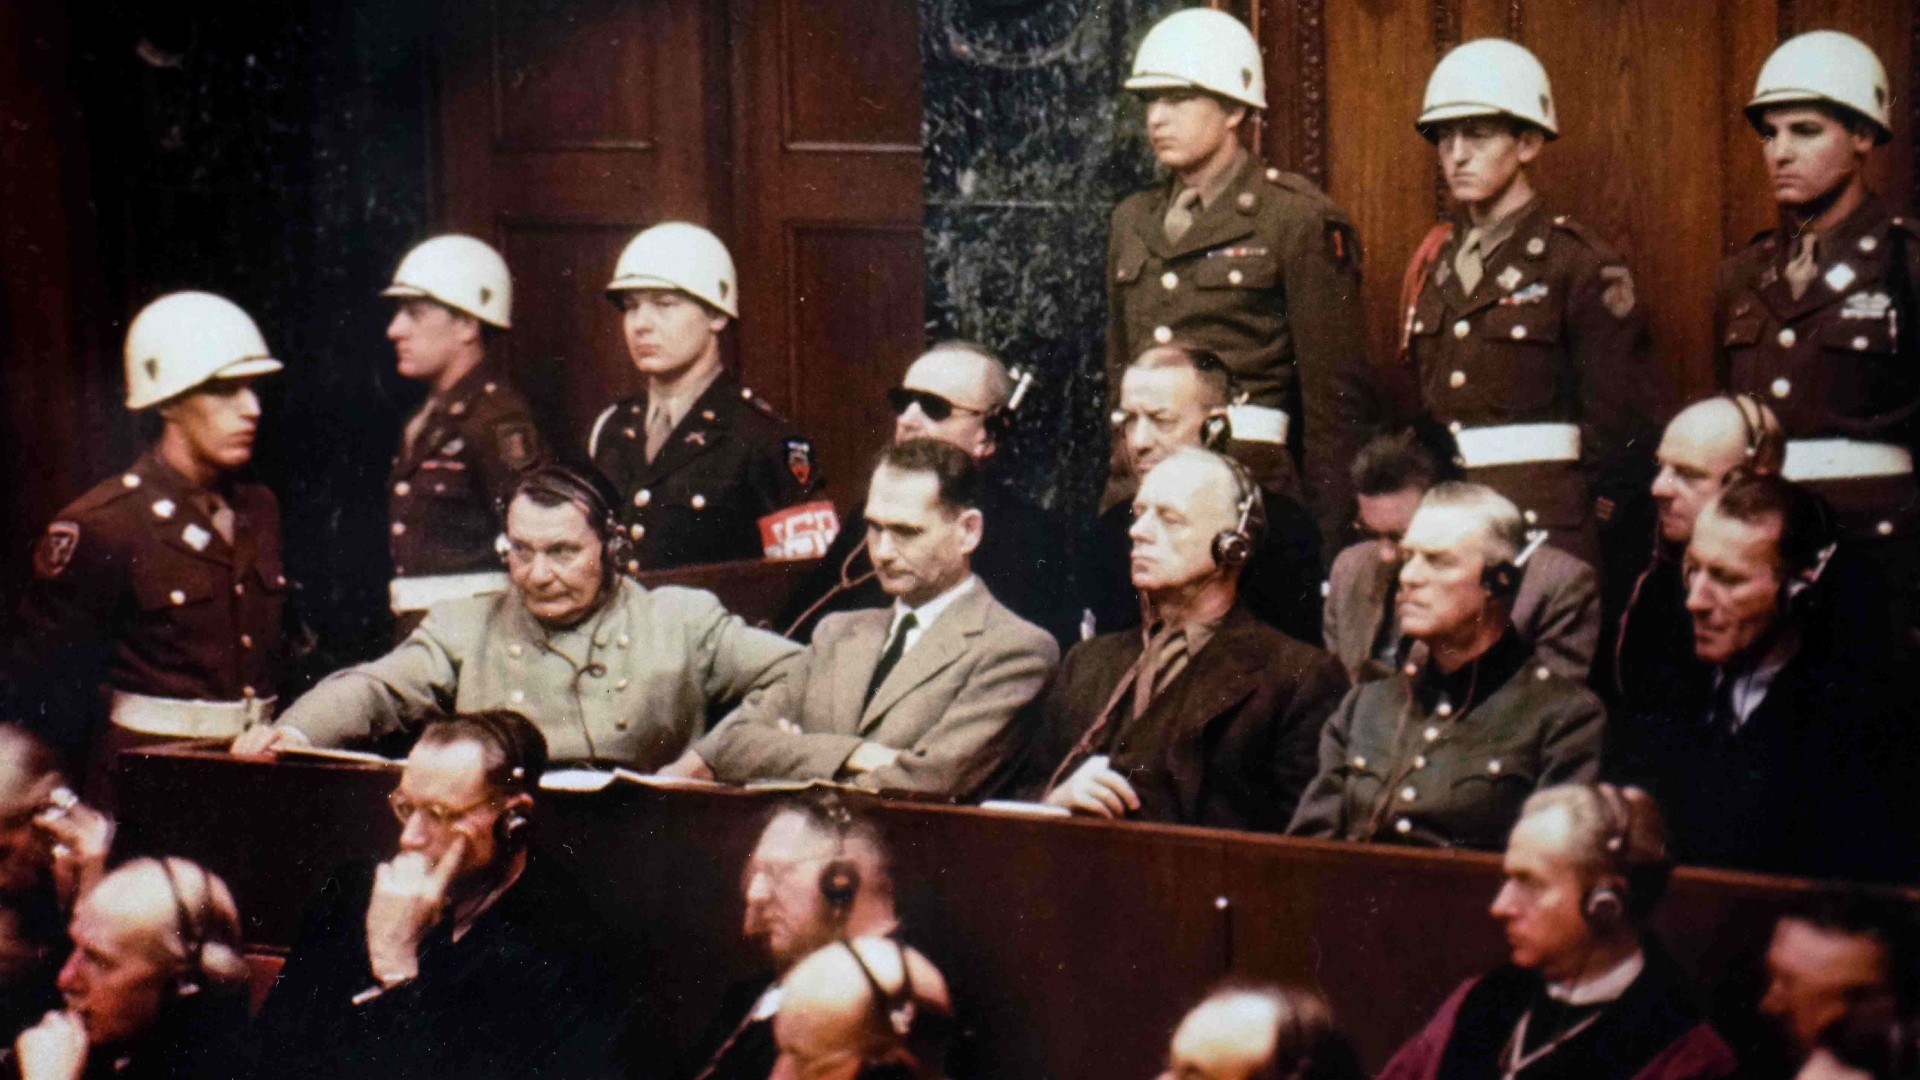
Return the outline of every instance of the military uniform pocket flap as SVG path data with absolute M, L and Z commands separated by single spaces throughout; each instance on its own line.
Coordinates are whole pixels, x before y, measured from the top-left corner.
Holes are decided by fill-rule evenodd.
M 1515 304 L 1502 301 L 1489 309 L 1478 320 L 1478 335 L 1484 339 L 1505 341 L 1523 344 L 1550 344 L 1558 341 L 1560 325 L 1560 311 L 1557 304 L 1546 302 Z
M 1222 256 L 1210 255 L 1199 262 L 1190 273 L 1197 288 L 1232 288 L 1265 289 L 1274 287 L 1279 281 L 1278 263 L 1270 257 L 1256 256 Z
M 189 565 L 184 561 L 179 566 L 169 565 L 164 568 L 134 575 L 133 589 L 137 603 L 142 611 L 157 611 L 206 603 L 212 600 L 222 591 L 211 566 Z
M 1521 789 L 1531 791 L 1536 785 L 1536 770 L 1532 762 L 1493 754 L 1466 755 L 1455 767 L 1452 787 L 1457 794 L 1466 795 L 1478 790 L 1490 790 L 1504 784 L 1518 785 Z
M 1828 320 L 1821 333 L 1821 342 L 1824 348 L 1844 353 L 1863 354 L 1884 354 L 1896 351 L 1897 343 L 1892 321 L 1884 312 L 1878 317 L 1848 317 L 1844 309 L 1840 317 Z

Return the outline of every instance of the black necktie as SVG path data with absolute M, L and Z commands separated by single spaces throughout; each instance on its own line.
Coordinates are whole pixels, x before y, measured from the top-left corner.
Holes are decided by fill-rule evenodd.
M 863 708 L 870 703 L 878 689 L 900 660 L 906 647 L 908 633 L 917 627 L 917 619 L 913 612 L 907 612 L 896 626 L 894 634 L 878 662 L 863 701 Z

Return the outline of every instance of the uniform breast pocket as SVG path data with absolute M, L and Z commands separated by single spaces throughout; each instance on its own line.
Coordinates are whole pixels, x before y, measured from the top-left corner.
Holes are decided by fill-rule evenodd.
M 425 462 L 419 470 L 413 483 L 414 493 L 432 498 L 465 499 L 471 496 L 475 480 L 470 469 L 463 460 L 445 458 L 436 458 Z
M 133 593 L 143 613 L 156 616 L 175 610 L 185 616 L 203 610 L 223 592 L 216 568 L 183 558 L 178 562 L 168 561 L 148 566 L 135 575 Z
M 1273 288 L 1279 283 L 1279 263 L 1270 257 L 1256 256 L 1204 257 L 1192 271 L 1192 278 L 1196 286 L 1201 289 L 1260 290 Z
M 1531 761 L 1518 761 L 1496 756 L 1478 755 L 1464 762 L 1450 788 L 1449 801 L 1459 823 L 1456 842 L 1496 847 L 1504 843 L 1506 832 L 1518 815 L 1520 807 L 1535 789 L 1536 772 Z
M 1835 411 L 1845 416 L 1868 416 L 1912 399 L 1920 385 L 1920 375 L 1911 364 L 1900 363 L 1896 325 L 1891 308 L 1858 308 L 1851 303 L 1828 319 L 1820 337 L 1822 351 L 1829 373 L 1827 399 Z M 1850 310 L 1874 311 L 1877 316 L 1847 317 Z
M 1522 304 L 1497 304 L 1477 317 L 1475 337 L 1485 358 L 1479 384 L 1484 394 L 1513 412 L 1528 412 L 1546 408 L 1554 402 L 1562 378 L 1560 359 L 1561 308 L 1551 300 Z

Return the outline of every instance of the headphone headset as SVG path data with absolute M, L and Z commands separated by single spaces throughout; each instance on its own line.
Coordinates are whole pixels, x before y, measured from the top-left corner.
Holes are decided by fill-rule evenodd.
M 1734 407 L 1740 418 L 1744 441 L 1744 455 L 1742 463 L 1730 470 L 1722 479 L 1723 486 L 1743 477 L 1757 475 L 1762 462 L 1777 460 L 1781 455 L 1780 441 L 1782 433 L 1776 428 L 1770 430 L 1766 423 L 1766 405 L 1756 396 L 1746 391 L 1721 395 Z
M 200 992 L 205 975 L 205 955 L 207 944 L 203 930 L 194 918 L 173 872 L 173 859 L 158 858 L 153 860 L 166 882 L 174 909 L 176 933 L 180 938 L 185 956 L 185 965 L 172 981 L 173 995 L 178 998 L 192 997 Z M 206 870 L 192 863 L 201 874 L 203 894 L 211 896 L 211 882 Z
M 874 1020 L 880 1031 L 891 1033 L 897 1043 L 880 1057 L 863 1060 L 856 1077 L 862 1080 L 905 1080 L 923 1074 L 918 1066 L 929 1056 L 943 1057 L 946 1043 L 951 1034 L 952 1015 L 937 1006 L 922 1012 L 915 994 L 909 955 L 903 943 L 891 938 L 899 953 L 902 972 L 901 986 L 891 993 L 885 989 L 852 942 L 843 938 L 840 943 L 850 953 L 869 986 Z
M 1510 604 L 1516 596 L 1522 583 L 1525 566 L 1547 539 L 1548 533 L 1544 530 L 1539 530 L 1531 537 L 1525 547 L 1511 560 L 1505 560 L 1485 566 L 1482 571 L 1481 585 L 1497 599 Z
M 1217 533 L 1211 543 L 1210 554 L 1217 567 L 1228 570 L 1240 567 L 1249 559 L 1264 523 L 1264 506 L 1260 487 L 1246 468 L 1233 458 L 1222 455 L 1221 460 L 1228 466 L 1236 484 L 1237 522 L 1232 528 Z
M 843 928 L 862 885 L 862 877 L 856 864 L 846 856 L 846 842 L 854 824 L 851 812 L 837 797 L 826 795 L 813 802 L 811 816 L 816 823 L 833 831 L 835 852 L 822 869 L 818 881 L 818 889 L 836 928 Z
M 1663 842 L 1656 837 L 1651 844 L 1636 834 L 1637 818 L 1633 799 L 1620 787 L 1607 783 L 1595 783 L 1590 788 L 1605 819 L 1606 833 L 1603 845 L 1607 873 L 1585 896 L 1581 909 L 1588 924 L 1599 931 L 1619 928 L 1632 915 L 1645 914 L 1641 909 L 1654 898 L 1648 891 L 1657 892 L 1660 881 L 1644 882 L 1636 881 L 1651 875 L 1663 874 L 1668 864 L 1668 853 Z
M 519 733 L 509 724 L 491 712 L 475 712 L 463 716 L 484 734 L 501 752 L 506 775 L 505 783 L 511 795 L 525 794 L 528 788 L 527 765 L 528 753 Z M 521 842 L 529 820 L 522 808 L 514 807 L 494 819 L 495 841 L 502 846 L 510 846 Z
M 619 500 L 611 486 L 595 471 L 558 462 L 548 462 L 530 466 L 518 474 L 506 503 L 499 507 L 503 530 L 496 542 L 496 551 L 504 562 L 511 547 L 504 530 L 506 512 L 512 501 L 523 495 L 537 493 L 562 500 L 579 508 L 602 541 L 603 579 L 610 584 L 614 574 L 623 571 L 633 573 L 639 570 L 632 541 L 622 526 L 615 508 Z
M 1032 372 L 1022 367 L 1011 367 L 1006 371 L 1012 383 L 1012 389 L 1007 402 L 989 410 L 983 419 L 983 426 L 996 445 L 1004 443 L 1017 429 L 1017 412 L 1035 381 Z

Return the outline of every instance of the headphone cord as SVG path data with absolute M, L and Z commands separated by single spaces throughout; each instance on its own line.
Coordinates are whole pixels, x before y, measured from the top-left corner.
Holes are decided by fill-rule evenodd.
M 785 630 L 783 636 L 793 638 L 798 630 L 823 607 L 834 598 L 852 590 L 877 576 L 877 569 L 869 565 L 868 569 L 856 577 L 851 577 L 853 563 L 858 557 L 867 552 L 867 540 L 863 537 L 842 561 L 837 583 L 803 611 Z
M 558 657 L 574 672 L 569 681 L 569 691 L 574 703 L 573 717 L 579 729 L 586 748 L 588 764 L 598 769 L 601 763 L 585 714 L 580 685 L 581 679 L 590 675 L 603 676 L 607 674 L 607 666 L 593 657 L 600 644 L 596 633 L 590 630 L 585 636 L 587 641 L 587 658 L 584 664 L 576 664 L 572 658 L 551 643 L 551 633 L 544 630 L 538 645 L 543 652 Z

